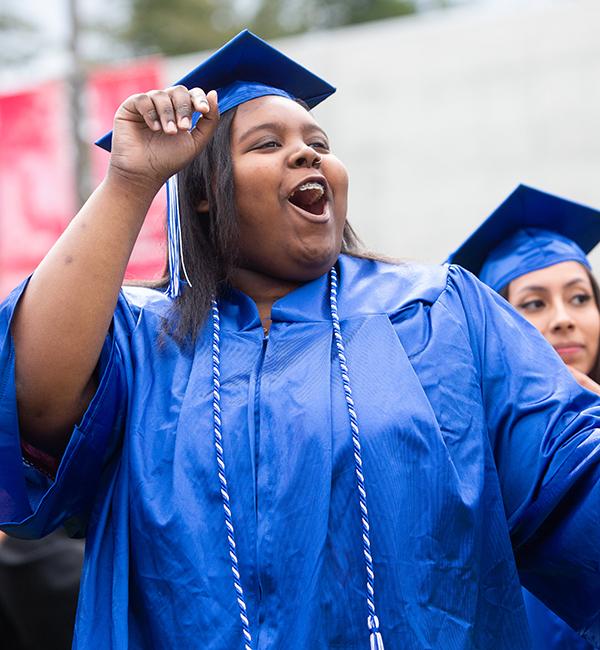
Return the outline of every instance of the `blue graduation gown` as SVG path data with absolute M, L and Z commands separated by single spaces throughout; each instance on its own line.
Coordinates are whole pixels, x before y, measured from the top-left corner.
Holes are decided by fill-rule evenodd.
M 593 646 L 588 643 L 560 618 L 549 609 L 538 599 L 525 589 L 523 589 L 523 595 L 532 638 L 532 650 L 593 650 Z
M 598 398 L 578 386 L 553 350 L 501 299 L 460 268 L 386 264 L 341 256 L 339 309 L 362 440 L 376 579 L 376 603 L 387 650 L 491 648 L 513 650 L 531 647 L 517 567 L 524 584 L 587 637 L 600 643 L 600 438 Z M 121 294 L 101 357 L 99 390 L 74 431 L 54 481 L 22 461 L 15 398 L 13 347 L 7 327 L 22 287 L 5 301 L 0 323 L 0 518 L 7 533 L 36 538 L 61 524 L 88 537 L 76 628 L 75 648 L 198 648 L 220 650 L 242 648 L 240 624 L 232 582 L 213 442 L 210 321 L 189 351 L 156 339 L 170 302 L 158 291 L 127 288 Z M 221 371 L 224 450 L 242 577 L 256 649 L 366 650 L 369 646 L 361 533 L 349 424 L 329 313 L 327 275 L 281 298 L 273 305 L 271 334 L 265 341 L 255 304 L 237 291 L 222 303 Z

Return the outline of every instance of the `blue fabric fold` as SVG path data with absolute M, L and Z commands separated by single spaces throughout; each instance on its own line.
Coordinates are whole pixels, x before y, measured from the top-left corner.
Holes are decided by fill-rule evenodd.
M 523 593 L 528 619 L 532 633 L 532 650 L 593 650 L 593 646 L 587 642 L 532 594 L 524 589 Z

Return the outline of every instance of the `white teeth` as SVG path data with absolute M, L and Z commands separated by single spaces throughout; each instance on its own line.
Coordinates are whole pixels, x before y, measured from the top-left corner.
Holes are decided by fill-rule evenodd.
M 307 182 L 298 187 L 295 191 L 294 194 L 297 192 L 304 191 L 315 190 L 319 192 L 319 199 L 323 195 L 325 191 L 323 187 L 320 183 L 316 182 Z

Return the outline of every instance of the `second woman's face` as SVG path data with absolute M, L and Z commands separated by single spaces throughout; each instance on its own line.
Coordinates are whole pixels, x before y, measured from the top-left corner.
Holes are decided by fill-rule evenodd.
M 594 296 L 590 279 L 587 270 L 578 262 L 568 261 L 526 274 L 512 281 L 508 289 L 508 301 L 531 323 L 536 327 L 557 351 L 564 362 L 587 374 L 594 368 L 598 354 L 600 331 L 600 314 Z
M 239 106 L 232 124 L 231 147 L 240 235 L 240 266 L 280 279 L 304 282 L 326 273 L 336 260 L 341 248 L 342 235 L 346 217 L 348 180 L 345 167 L 331 152 L 327 136 L 308 111 L 295 102 L 279 96 L 268 96 L 255 99 Z

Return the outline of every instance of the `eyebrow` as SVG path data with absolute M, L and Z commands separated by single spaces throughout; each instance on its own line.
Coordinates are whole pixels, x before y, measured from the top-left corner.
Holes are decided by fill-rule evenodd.
M 240 143 L 246 140 L 257 132 L 269 130 L 277 131 L 281 131 L 288 127 L 285 122 L 266 122 L 251 127 L 242 134 L 238 139 Z M 303 133 L 311 131 L 317 131 L 323 135 L 327 140 L 328 137 L 324 130 L 316 124 L 307 123 L 302 129 Z
M 530 291 L 544 293 L 548 292 L 548 288 L 540 285 L 528 285 L 518 290 L 517 295 Z M 579 283 L 585 283 L 585 278 L 574 278 L 565 284 L 562 288 L 569 288 Z

